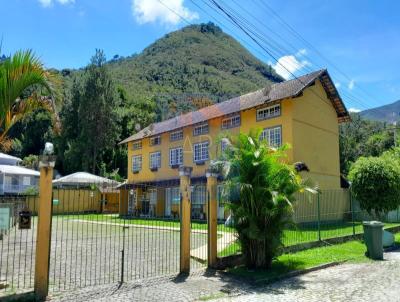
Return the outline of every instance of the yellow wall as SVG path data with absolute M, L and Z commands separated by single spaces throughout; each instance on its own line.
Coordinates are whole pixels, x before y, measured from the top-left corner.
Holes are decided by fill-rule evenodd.
M 184 140 L 170 142 L 168 133 L 161 134 L 161 145 L 155 146 L 149 146 L 149 138 L 142 139 L 142 149 L 132 151 L 132 142 L 128 142 L 128 182 L 149 182 L 159 180 L 178 179 L 178 169 L 172 169 L 169 165 L 169 149 L 183 146 L 184 154 L 183 165 L 193 167 L 192 177 L 204 176 L 211 160 L 200 166 L 196 165 L 193 160 L 193 144 L 208 140 L 210 159 L 215 159 L 220 149 L 220 145 L 217 141 L 223 131 L 248 133 L 252 129 L 282 126 L 282 142 L 291 144 L 292 148 L 287 151 L 288 157 L 288 162 L 295 162 L 300 161 L 305 162 L 311 171 L 305 176 L 315 180 L 322 189 L 333 189 L 340 188 L 338 124 L 336 112 L 318 80 L 316 84 L 304 90 L 303 95 L 292 99 L 281 100 L 281 116 L 257 122 L 256 113 L 258 108 L 254 108 L 241 112 L 241 126 L 226 130 L 221 129 L 221 117 L 209 121 L 209 133 L 205 135 L 193 136 L 193 126 L 184 128 Z M 161 150 L 161 168 L 154 172 L 149 169 L 149 153 Z M 142 154 L 142 170 L 136 174 L 132 173 L 132 156 Z
M 53 214 L 81 214 L 87 212 L 100 212 L 100 202 L 102 198 L 101 193 L 97 190 L 93 191 L 88 189 L 53 189 L 53 200 L 60 200 L 58 205 L 53 204 Z M 33 202 L 33 199 L 28 199 L 29 208 L 35 215 L 37 212 L 38 202 Z M 90 192 L 93 192 L 93 196 L 91 196 Z
M 222 118 L 217 118 L 209 121 L 209 133 L 204 135 L 193 136 L 193 127 L 186 127 L 184 130 L 184 136 L 183 140 L 171 142 L 169 139 L 169 133 L 165 133 L 161 134 L 161 145 L 155 146 L 150 146 L 148 137 L 142 140 L 142 149 L 136 150 L 132 150 L 132 142 L 128 142 L 128 182 L 146 182 L 164 179 L 175 179 L 179 177 L 178 173 L 178 169 L 172 169 L 169 165 L 169 150 L 173 148 L 183 147 L 184 157 L 183 166 L 193 166 L 192 177 L 204 176 L 211 160 L 216 158 L 220 149 L 220 145 L 218 141 L 223 131 L 234 133 L 242 132 L 247 133 L 252 129 L 278 126 L 282 126 L 282 137 L 285 142 L 292 142 L 292 126 L 291 118 L 292 104 L 291 100 L 286 100 L 281 103 L 281 116 L 261 121 L 256 121 L 256 108 L 241 112 L 241 126 L 225 130 L 221 130 L 221 122 Z M 209 150 L 210 160 L 203 165 L 195 165 L 193 158 L 193 145 L 205 141 L 209 141 Z M 161 151 L 161 168 L 154 172 L 149 169 L 149 153 Z M 132 155 L 142 155 L 142 168 L 140 172 L 136 174 L 132 173 Z M 292 151 L 288 151 L 289 160 L 292 160 Z
M 294 162 L 301 161 L 306 163 L 310 170 L 310 173 L 303 173 L 303 177 L 308 177 L 316 181 L 319 185 L 321 189 L 335 189 L 340 188 L 340 171 L 339 148 L 339 132 L 336 112 L 331 104 L 322 86 L 318 80 L 316 84 L 305 90 L 303 96 L 296 99 L 293 103 L 293 158 Z

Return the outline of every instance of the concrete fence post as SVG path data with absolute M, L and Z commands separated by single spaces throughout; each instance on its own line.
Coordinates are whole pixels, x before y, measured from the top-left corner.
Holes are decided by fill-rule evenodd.
M 180 207 L 180 224 L 181 228 L 180 233 L 180 273 L 190 273 L 190 252 L 191 218 L 191 191 L 190 186 L 191 182 L 190 178 L 191 178 L 192 167 L 185 167 L 183 166 L 179 168 L 180 184 L 180 194 L 181 198 Z
M 213 268 L 216 264 L 217 260 L 217 177 L 218 175 L 208 170 L 207 172 L 206 170 L 207 182 L 208 210 L 208 254 L 208 266 Z
M 51 234 L 52 212 L 52 188 L 53 170 L 55 162 L 54 156 L 50 155 L 43 155 L 40 159 L 39 167 L 40 167 L 39 195 L 38 218 L 36 249 L 34 289 L 36 301 L 44 301 L 48 295 L 49 279 L 50 253 Z

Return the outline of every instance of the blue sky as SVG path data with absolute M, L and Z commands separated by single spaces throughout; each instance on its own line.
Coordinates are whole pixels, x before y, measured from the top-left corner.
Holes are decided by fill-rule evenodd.
M 3 39 L 2 52 L 8 54 L 18 49 L 32 48 L 41 58 L 47 67 L 64 68 L 76 68 L 85 66 L 96 48 L 104 49 L 109 59 L 116 54 L 125 56 L 138 53 L 158 38 L 188 24 L 174 13 L 177 13 L 191 23 L 196 23 L 212 21 L 219 24 L 224 30 L 238 39 L 255 55 L 265 62 L 274 65 L 279 73 L 290 79 L 287 69 L 297 75 L 323 67 L 327 67 L 348 107 L 357 110 L 383 105 L 400 99 L 400 19 L 398 15 L 400 8 L 400 1 L 346 0 L 325 1 L 315 0 L 298 1 L 292 0 L 250 0 L 245 2 L 238 0 L 217 0 L 222 4 L 236 11 L 256 26 L 257 30 L 269 43 L 268 47 L 274 50 L 274 56 L 280 63 L 275 61 L 223 17 L 205 5 L 208 0 L 96 0 L 0 0 L 0 35 Z M 282 24 L 269 8 L 273 10 L 305 39 L 307 43 L 299 39 Z M 205 12 L 194 4 L 198 4 Z

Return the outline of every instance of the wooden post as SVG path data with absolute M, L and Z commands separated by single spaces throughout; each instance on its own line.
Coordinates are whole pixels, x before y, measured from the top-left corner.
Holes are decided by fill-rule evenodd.
M 40 188 L 39 196 L 38 217 L 37 237 L 36 248 L 35 270 L 34 289 L 36 301 L 44 301 L 48 295 L 49 279 L 50 250 L 51 236 L 52 208 L 52 187 L 53 171 L 55 160 L 52 156 L 43 155 L 40 160 L 40 180 L 39 184 Z
M 181 197 L 180 208 L 180 223 L 181 227 L 180 234 L 180 273 L 190 273 L 190 242 L 191 224 L 190 226 L 191 218 L 191 201 L 190 178 L 192 170 L 192 167 L 179 167 L 180 185 L 180 193 Z
M 207 178 L 208 212 L 208 266 L 213 268 L 216 264 L 217 260 L 217 174 L 207 171 L 206 174 Z

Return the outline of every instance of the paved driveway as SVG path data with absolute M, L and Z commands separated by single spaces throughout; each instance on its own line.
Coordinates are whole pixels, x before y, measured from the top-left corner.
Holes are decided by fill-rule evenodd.
M 161 280 L 147 281 L 139 283 L 126 283 L 120 289 L 116 286 L 96 287 L 91 289 L 87 288 L 73 293 L 66 293 L 53 297 L 52 301 L 154 301 L 199 301 L 210 300 L 218 302 L 227 301 L 285 301 L 314 302 L 327 301 L 400 301 L 400 252 L 385 253 L 385 261 L 356 264 L 345 264 L 292 278 L 266 286 L 253 286 L 214 272 L 199 272 L 187 278 L 177 278 Z
M 400 252 L 392 252 L 385 254 L 385 261 L 381 261 L 361 264 L 346 264 L 314 272 L 279 282 L 269 286 L 258 288 L 250 289 L 248 293 L 235 297 L 219 299 L 218 302 L 227 301 L 275 301 L 279 302 L 290 301 L 305 301 L 309 302 L 332 301 L 400 301 Z

